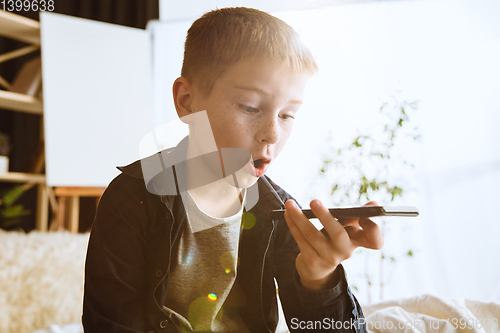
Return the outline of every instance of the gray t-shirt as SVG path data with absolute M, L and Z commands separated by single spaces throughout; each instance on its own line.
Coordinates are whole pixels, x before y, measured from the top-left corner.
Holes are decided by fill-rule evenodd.
M 177 247 L 173 249 L 171 256 L 171 267 L 170 280 L 167 298 L 163 308 L 170 313 L 173 320 L 182 332 L 243 332 L 247 331 L 236 309 L 239 302 L 237 292 L 231 292 L 237 273 L 238 250 L 241 228 L 241 220 L 243 212 L 243 206 L 237 214 L 226 218 L 214 218 L 202 212 L 188 191 L 181 194 L 185 206 L 188 219 Z

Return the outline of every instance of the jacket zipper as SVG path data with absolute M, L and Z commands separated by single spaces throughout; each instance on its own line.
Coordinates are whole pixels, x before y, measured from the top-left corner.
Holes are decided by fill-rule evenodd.
M 168 313 L 164 311 L 163 306 L 160 306 L 155 296 L 157 288 L 162 284 L 165 278 L 169 272 L 170 270 L 171 257 L 172 247 L 172 233 L 174 226 L 175 221 L 173 217 L 173 215 L 169 207 L 167 207 L 168 210 L 173 220 L 171 224 L 169 236 L 169 249 L 170 247 L 169 254 L 168 267 L 166 268 L 166 272 L 164 273 L 163 278 L 162 278 L 154 289 L 153 294 L 153 298 L 158 307 L 167 317 L 171 319 L 171 317 Z
M 264 271 L 265 262 L 267 255 L 268 250 L 270 246 L 271 239 L 275 229 L 276 225 L 274 220 L 272 220 L 273 227 L 272 228 L 268 241 L 266 249 L 264 253 L 264 257 L 263 258 L 261 275 L 260 284 L 261 309 L 263 321 L 269 333 L 274 333 L 268 328 L 264 312 L 263 302 L 262 287 Z

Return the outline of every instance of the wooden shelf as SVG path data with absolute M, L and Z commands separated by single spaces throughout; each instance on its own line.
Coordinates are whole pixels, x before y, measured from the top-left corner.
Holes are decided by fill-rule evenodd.
M 31 44 L 40 44 L 40 24 L 38 21 L 21 16 L 6 11 L 0 10 L 0 36 L 2 36 Z
M 10 110 L 42 115 L 43 113 L 43 104 L 41 100 L 31 95 L 35 95 L 39 87 L 41 71 L 37 67 L 36 59 L 25 63 L 12 85 L 1 77 L 2 85 L 11 91 L 0 90 L 0 108 Z M 38 21 L 5 11 L 0 10 L 0 36 L 23 42 L 31 45 L 0 55 L 0 62 L 4 62 L 38 50 L 41 42 L 40 33 L 40 24 Z M 33 186 L 33 182 L 37 187 L 36 230 L 47 231 L 48 227 L 49 205 L 49 194 L 50 190 L 46 184 L 46 178 L 45 174 L 12 172 L 0 173 L 0 181 L 4 182 L 23 183 L 29 187 Z
M 46 182 L 46 178 L 44 174 L 25 173 L 15 172 L 10 172 L 6 173 L 0 173 L 0 181 L 11 182 L 17 182 L 22 183 L 31 182 L 36 183 L 43 184 Z
M 42 101 L 32 96 L 27 95 L 13 92 L 9 91 L 0 90 L 0 108 L 9 110 L 13 110 L 18 111 L 35 114 L 43 114 L 43 105 Z

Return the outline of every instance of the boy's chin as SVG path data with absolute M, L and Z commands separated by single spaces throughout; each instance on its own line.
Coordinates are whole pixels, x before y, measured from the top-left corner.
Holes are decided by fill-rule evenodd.
M 236 173 L 224 178 L 224 180 L 232 186 L 236 187 L 241 189 L 250 187 L 256 183 L 259 177 L 257 177 L 247 172 L 241 170 L 237 172 Z

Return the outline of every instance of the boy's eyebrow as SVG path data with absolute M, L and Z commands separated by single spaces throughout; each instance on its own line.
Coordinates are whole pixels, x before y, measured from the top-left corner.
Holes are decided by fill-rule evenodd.
M 244 90 L 254 91 L 260 94 L 268 96 L 270 95 L 269 93 L 259 88 L 251 86 L 236 86 L 233 88 Z M 300 100 L 290 100 L 289 103 L 294 104 L 302 104 L 304 103 Z

